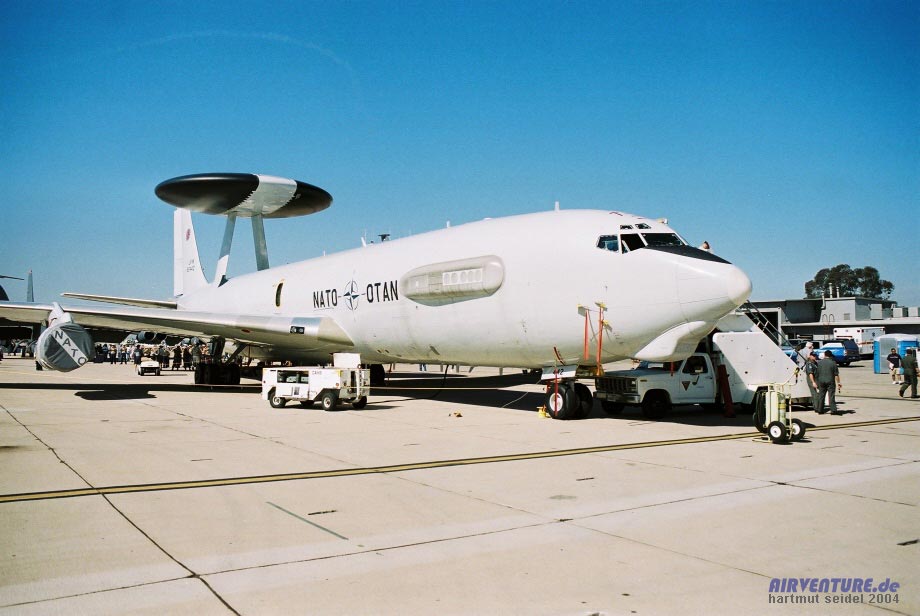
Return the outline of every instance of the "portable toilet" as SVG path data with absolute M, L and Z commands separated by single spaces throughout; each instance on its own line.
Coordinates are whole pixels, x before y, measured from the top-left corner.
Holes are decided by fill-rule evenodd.
M 875 339 L 874 344 L 874 373 L 879 374 L 888 373 L 888 363 L 886 358 L 892 348 L 896 349 L 899 355 L 904 356 L 908 348 L 916 348 L 920 347 L 920 339 L 917 335 L 892 333 L 893 334 L 885 334 Z

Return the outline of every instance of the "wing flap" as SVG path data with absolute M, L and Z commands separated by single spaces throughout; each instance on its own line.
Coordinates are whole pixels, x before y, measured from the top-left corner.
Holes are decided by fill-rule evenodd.
M 142 307 L 176 309 L 178 304 L 172 301 L 164 300 L 153 300 L 137 298 L 130 298 L 114 296 L 65 292 L 60 295 L 66 297 L 91 301 L 126 305 Z

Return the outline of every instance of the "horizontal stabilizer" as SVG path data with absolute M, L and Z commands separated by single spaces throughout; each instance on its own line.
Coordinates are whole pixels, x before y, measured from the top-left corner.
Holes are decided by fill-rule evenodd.
M 177 303 L 172 301 L 164 300 L 152 300 L 136 298 L 131 298 L 66 292 L 61 295 L 65 297 L 87 300 L 92 301 L 141 307 L 156 308 L 177 309 Z

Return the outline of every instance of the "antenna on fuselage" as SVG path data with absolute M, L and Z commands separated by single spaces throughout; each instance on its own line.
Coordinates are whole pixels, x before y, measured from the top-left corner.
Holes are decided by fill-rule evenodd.
M 164 181 L 156 187 L 155 192 L 160 199 L 176 207 L 196 212 L 227 217 L 214 283 L 219 285 L 226 280 L 226 274 L 235 228 L 236 217 L 251 218 L 257 270 L 269 269 L 269 261 L 263 221 L 267 218 L 284 218 L 312 214 L 327 208 L 332 204 L 332 196 L 321 188 L 291 179 L 265 175 L 230 173 L 213 173 L 182 176 Z

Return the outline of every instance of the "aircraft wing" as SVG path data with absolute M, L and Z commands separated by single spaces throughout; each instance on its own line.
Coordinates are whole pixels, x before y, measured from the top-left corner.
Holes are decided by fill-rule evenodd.
M 163 334 L 184 336 L 219 337 L 251 344 L 293 348 L 304 351 L 353 346 L 353 342 L 332 318 L 318 317 L 262 316 L 137 307 L 65 307 L 60 307 L 72 316 L 73 321 L 85 327 L 131 331 L 148 330 Z M 0 320 L 36 323 L 45 322 L 54 306 L 48 304 L 0 302 Z

